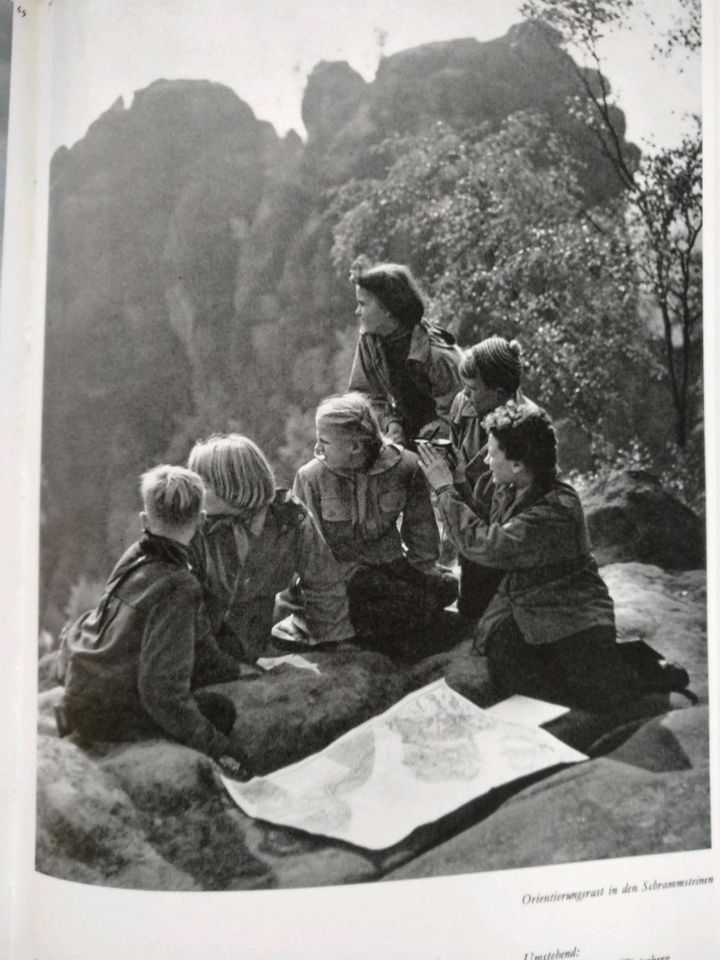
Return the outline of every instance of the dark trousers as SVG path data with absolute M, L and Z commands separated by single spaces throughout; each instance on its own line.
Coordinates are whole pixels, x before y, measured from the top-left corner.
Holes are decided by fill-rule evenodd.
M 503 697 L 520 694 L 594 712 L 613 711 L 643 694 L 643 687 L 637 675 L 619 654 L 613 627 L 595 627 L 549 644 L 539 645 L 528 644 L 513 619 L 509 618 L 499 626 L 485 644 L 492 681 Z
M 458 612 L 464 617 L 470 619 L 477 619 L 483 615 L 505 574 L 504 571 L 481 566 L 461 556 L 460 561 L 460 580 L 458 604 Z
M 131 741 L 156 737 L 168 737 L 167 733 L 145 711 L 139 711 L 137 715 L 129 714 L 125 708 L 121 713 L 110 701 L 103 704 L 84 703 L 80 708 L 66 697 L 64 705 L 66 715 L 72 729 L 85 738 L 91 740 L 116 742 Z M 226 696 L 212 691 L 198 690 L 193 695 L 201 712 L 222 734 L 229 735 L 236 717 L 235 705 Z
M 416 570 L 402 559 L 394 562 L 360 569 L 352 576 L 347 586 L 349 613 L 358 642 L 362 645 L 402 660 L 414 660 L 452 644 L 452 615 L 443 611 L 443 607 L 453 599 L 447 595 L 448 583 L 426 575 Z

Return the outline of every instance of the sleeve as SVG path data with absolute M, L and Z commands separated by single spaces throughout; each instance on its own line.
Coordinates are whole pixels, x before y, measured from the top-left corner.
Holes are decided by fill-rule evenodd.
M 203 605 L 198 613 L 196 620 L 196 632 L 194 662 L 191 685 L 193 689 L 217 683 L 227 682 L 238 678 L 241 674 L 240 665 L 234 657 L 220 648 L 217 640 L 212 631 L 211 624 Z
M 201 712 L 191 692 L 191 680 L 194 667 L 196 615 L 200 592 L 199 587 L 197 593 L 181 582 L 153 608 L 146 622 L 140 658 L 138 683 L 140 696 L 143 707 L 154 721 L 172 737 L 190 747 L 215 757 L 221 756 L 227 750 L 228 740 Z
M 411 565 L 422 572 L 426 572 L 434 567 L 439 555 L 439 534 L 427 483 L 419 467 L 416 462 L 410 478 L 407 501 L 403 512 L 401 524 L 401 537 L 407 548 L 407 559 Z
M 459 552 L 468 559 L 480 565 L 506 570 L 527 569 L 576 558 L 578 554 L 577 519 L 569 510 L 551 506 L 545 502 L 535 503 L 503 523 L 491 522 L 466 503 L 454 487 L 447 486 L 436 491 L 440 512 L 445 522 L 448 535 Z
M 307 513 L 300 524 L 296 565 L 305 602 L 305 622 L 312 638 L 317 642 L 336 642 L 350 639 L 355 635 L 349 617 L 346 588 L 339 566 L 326 542 L 312 513 Z
M 301 468 L 296 474 L 293 485 L 292 491 L 292 495 L 303 503 L 311 512 L 320 526 L 322 526 L 321 511 L 319 492 L 308 476 L 307 472 Z
M 404 445 L 406 441 L 400 416 L 394 409 L 390 398 L 381 385 L 368 350 L 363 348 L 361 337 L 357 343 L 348 383 L 348 391 L 356 391 L 365 395 L 370 403 L 378 419 L 382 433 L 391 437 L 393 441 Z
M 448 430 L 450 425 L 450 411 L 456 395 L 461 387 L 461 380 L 458 368 L 460 360 L 459 349 L 440 349 L 433 353 L 432 360 L 428 370 L 434 400 L 438 417 Z
M 462 392 L 456 392 L 451 402 L 449 413 L 450 425 L 450 438 L 457 455 L 460 450 L 461 442 L 462 438 L 460 430 L 460 426 L 457 420 L 457 416 L 462 402 L 463 396 Z

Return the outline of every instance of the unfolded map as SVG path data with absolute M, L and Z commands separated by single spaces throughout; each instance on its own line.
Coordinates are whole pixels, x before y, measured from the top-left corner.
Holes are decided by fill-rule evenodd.
M 374 849 L 383 849 L 400 841 L 417 827 L 433 821 L 497 787 L 542 769 L 586 759 L 584 755 L 570 748 L 539 727 L 509 722 L 477 707 L 439 680 L 405 697 L 386 712 L 353 729 L 320 752 L 269 775 L 242 782 L 222 778 L 227 791 L 242 810 L 250 816 Z

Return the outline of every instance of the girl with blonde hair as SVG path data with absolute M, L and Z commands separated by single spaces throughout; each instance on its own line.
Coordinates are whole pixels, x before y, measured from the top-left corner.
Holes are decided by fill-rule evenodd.
M 439 537 L 429 493 L 415 454 L 383 440 L 381 430 L 369 400 L 357 392 L 325 399 L 317 408 L 315 458 L 297 471 L 293 492 L 312 510 L 340 567 L 348 592 L 350 617 L 360 642 L 406 660 L 432 648 L 439 631 L 438 617 L 442 608 L 453 601 L 458 590 L 455 578 L 437 568 Z

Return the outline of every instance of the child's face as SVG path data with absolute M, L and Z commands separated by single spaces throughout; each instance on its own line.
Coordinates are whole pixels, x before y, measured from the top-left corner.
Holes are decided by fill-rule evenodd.
M 381 303 L 373 294 L 356 285 L 356 298 L 357 304 L 355 313 L 360 323 L 360 332 L 381 336 L 387 336 L 398 330 L 401 324 Z
M 340 431 L 330 431 L 317 427 L 316 431 L 317 441 L 315 448 L 315 456 L 324 462 L 329 469 L 355 469 L 361 466 L 364 459 L 364 453 L 361 445 L 358 440 L 343 436 Z
M 464 386 L 463 393 L 470 402 L 478 415 L 483 416 L 489 413 L 503 402 L 502 396 L 498 388 L 491 388 L 486 386 L 481 377 L 477 376 L 472 378 L 463 376 L 462 381 Z
M 488 438 L 487 447 L 487 454 L 484 461 L 491 471 L 493 480 L 496 486 L 503 484 L 516 482 L 518 470 L 513 461 L 509 460 L 504 452 L 500 447 L 495 436 L 491 433 Z

